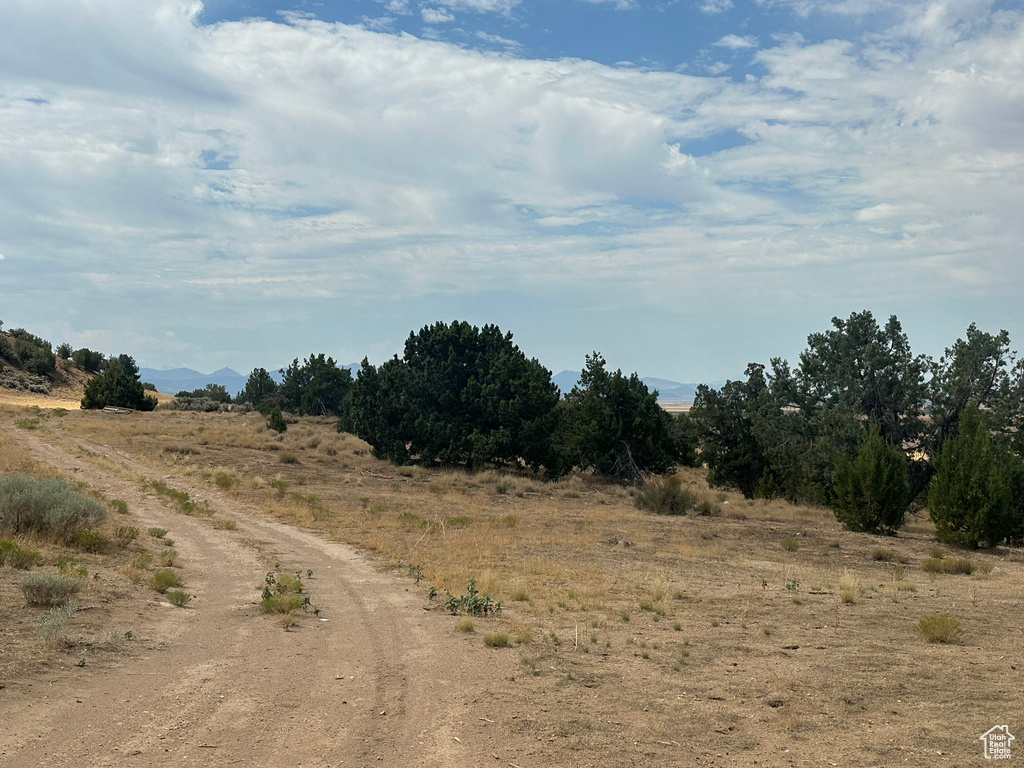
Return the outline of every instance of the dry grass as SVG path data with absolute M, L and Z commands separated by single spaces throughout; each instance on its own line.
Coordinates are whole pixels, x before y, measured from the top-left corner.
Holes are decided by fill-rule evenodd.
M 934 530 L 927 520 L 914 520 L 894 538 L 884 540 L 843 530 L 828 509 L 746 498 L 708 488 L 700 470 L 680 470 L 680 483 L 722 509 L 718 517 L 652 515 L 636 508 L 629 489 L 590 476 L 573 476 L 554 483 L 494 470 L 472 473 L 391 466 L 373 459 L 365 443 L 335 431 L 332 420 L 300 419 L 281 436 L 268 432 L 259 414 L 154 413 L 129 422 L 79 412 L 63 418 L 63 429 L 114 446 L 161 473 L 205 483 L 214 509 L 222 497 L 357 547 L 426 597 L 429 589 L 461 595 L 469 578 L 504 607 L 500 618 L 476 619 L 476 636 L 506 634 L 506 642 L 529 650 L 523 678 L 540 678 L 537 696 L 546 698 L 555 675 L 569 699 L 584 693 L 594 724 L 619 721 L 640 702 L 663 702 L 644 716 L 660 740 L 702 744 L 722 727 L 717 749 L 813 749 L 808 736 L 823 744 L 859 738 L 855 763 L 920 762 L 936 750 L 935 723 L 952 732 L 969 731 L 964 712 L 1014 703 L 1000 671 L 1017 650 L 1002 625 L 1002 607 L 1024 593 L 1024 568 L 1017 553 L 980 553 L 972 556 L 974 574 L 989 570 L 986 580 L 933 577 L 915 585 L 910 577 L 931 558 Z M 930 652 L 946 650 L 912 642 L 920 616 L 948 614 L 953 608 L 971 630 L 970 666 L 947 664 Z M 870 746 L 851 723 L 875 722 L 870 744 L 897 744 L 920 753 Z M 201 454 L 163 453 L 162 443 L 200 445 Z M 685 684 L 686 717 L 673 708 Z M 604 742 L 618 737 L 613 729 L 594 725 Z M 300 607 L 283 605 L 282 615 L 296 621 Z M 292 452 L 297 463 L 281 463 L 282 452 Z M 847 594 L 857 607 L 840 611 Z M 675 758 L 665 753 L 656 762 L 670 765 Z M 945 693 L 963 691 L 954 703 Z

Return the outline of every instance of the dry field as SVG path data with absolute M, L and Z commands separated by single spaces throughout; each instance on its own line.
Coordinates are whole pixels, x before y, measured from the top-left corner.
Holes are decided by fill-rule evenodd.
M 682 481 L 710 503 L 714 516 L 658 517 L 636 509 L 630 490 L 584 475 L 552 483 L 490 471 L 474 473 L 394 467 L 373 459 L 366 443 L 336 432 L 332 420 L 301 419 L 279 437 L 258 414 L 199 414 L 166 411 L 121 415 L 8 408 L 0 417 L 0 471 L 51 471 L 18 444 L 52 445 L 152 500 L 152 481 L 188 491 L 207 514 L 178 515 L 209 530 L 270 518 L 352 546 L 425 610 L 446 657 L 471 670 L 464 697 L 518 754 L 513 758 L 488 752 L 463 765 L 969 765 L 983 759 L 979 736 L 997 723 L 1024 731 L 1024 559 L 1018 550 L 937 553 L 929 521 L 912 519 L 896 538 L 846 533 L 826 509 L 756 501 L 708 489 L 700 471 L 684 470 Z M 124 564 L 160 545 L 143 540 L 121 553 L 78 557 L 101 576 L 92 587 L 106 604 L 76 632 L 93 638 L 88 664 L 129 668 L 140 651 L 121 640 L 125 620 L 156 645 L 161 631 L 145 588 L 124 575 Z M 30 683 L 58 673 L 73 676 L 84 644 L 56 647 L 34 638 L 32 609 L 11 606 L 13 573 L 0 571 L 4 638 L 0 674 Z M 446 594 L 463 595 L 469 580 L 503 606 L 499 617 L 448 617 L 443 605 Z M 917 629 L 922 617 L 948 613 L 960 620 L 964 634 L 952 644 L 928 643 Z M 925 563 L 942 554 L 970 559 L 970 575 L 926 572 Z

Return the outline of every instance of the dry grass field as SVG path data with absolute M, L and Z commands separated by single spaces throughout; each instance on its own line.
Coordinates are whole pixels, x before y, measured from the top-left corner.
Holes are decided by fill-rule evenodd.
M 18 408 L 5 415 L 46 442 L 78 438 L 78 456 L 143 487 L 147 476 L 198 488 L 210 513 L 225 503 L 352 545 L 420 597 L 423 607 L 443 615 L 446 594 L 463 595 L 471 578 L 479 591 L 502 603 L 499 617 L 450 617 L 450 653 L 490 643 L 503 662 L 514 656 L 513 673 L 493 679 L 493 694 L 510 713 L 510 728 L 540 742 L 532 765 L 968 765 L 981 759 L 980 735 L 997 723 L 1024 730 L 1024 560 L 1019 550 L 942 552 L 935 545 L 929 521 L 911 518 L 896 538 L 845 532 L 827 509 L 742 499 L 740 495 L 709 489 L 700 470 L 681 471 L 682 483 L 708 502 L 709 516 L 659 517 L 637 509 L 630 489 L 585 475 L 550 483 L 491 470 L 475 473 L 392 466 L 374 459 L 365 443 L 336 431 L 332 420 L 300 419 L 278 436 L 258 414 L 201 414 L 168 411 L 119 415 Z M 952 643 L 928 642 L 919 629 L 921 618 L 945 614 L 957 618 L 964 633 Z M 0 472 L 45 471 L 0 430 Z M 144 473 L 117 467 L 87 445 L 113 448 L 151 470 Z M 0 656 L 0 664 L 47 662 L 22 632 L 19 656 Z M 965 558 L 957 573 L 941 573 L 949 557 Z

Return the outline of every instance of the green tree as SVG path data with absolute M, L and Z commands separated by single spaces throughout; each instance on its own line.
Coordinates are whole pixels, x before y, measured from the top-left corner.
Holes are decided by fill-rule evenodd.
M 247 403 L 260 412 L 266 414 L 278 404 L 278 385 L 265 368 L 256 368 L 249 375 L 245 387 L 235 400 L 240 403 Z
M 673 418 L 657 404 L 657 391 L 651 393 L 635 372 L 627 378 L 620 370 L 609 372 L 603 357 L 595 352 L 588 356 L 578 385 L 565 395 L 555 440 L 557 453 L 562 459 L 562 469 L 574 467 L 625 480 L 640 481 L 646 473 L 662 474 L 671 471 L 680 459 L 680 446 L 673 438 Z
M 281 371 L 284 378 L 278 390 L 283 408 L 300 415 L 340 415 L 343 411 L 345 399 L 349 394 L 352 384 L 351 372 L 346 368 L 339 368 L 334 360 L 322 354 L 312 355 L 300 365 L 297 357 L 287 369 Z
M 847 320 L 832 318 L 833 330 L 809 335 L 807 349 L 801 353 L 799 370 L 796 376 L 796 405 L 809 416 L 821 408 L 841 408 L 864 416 L 869 423 L 877 426 L 882 437 L 888 444 L 899 447 L 919 441 L 921 432 L 921 414 L 926 395 L 925 374 L 928 369 L 928 358 L 913 355 L 908 339 L 896 317 L 891 316 L 883 329 L 879 327 L 870 311 L 851 314 Z
M 14 354 L 19 364 L 25 371 L 42 376 L 51 377 L 56 369 L 56 360 L 50 342 L 26 331 L 24 328 L 12 329 L 8 334 L 11 340 Z
M 419 462 L 477 466 L 489 462 L 516 464 L 520 461 L 537 468 L 547 459 L 552 412 L 558 401 L 558 390 L 550 380 L 550 373 L 535 359 L 528 359 L 506 334 L 493 324 L 479 328 L 457 320 L 450 324 L 438 322 L 408 336 L 402 358 L 395 357 L 377 368 L 364 361 L 352 393 L 351 403 L 339 426 L 372 444 L 376 455 L 398 463 Z
M 73 352 L 71 345 L 65 342 L 58 346 L 56 352 L 57 356 L 61 359 L 67 361 L 71 359 Z
M 106 362 L 105 356 L 100 352 L 91 350 L 87 348 L 81 348 L 74 351 L 71 358 L 73 365 L 85 371 L 95 373 L 102 370 Z
M 146 395 L 142 384 L 139 379 L 139 372 L 134 360 L 130 355 L 122 354 L 116 358 L 112 357 L 107 361 L 103 372 L 89 381 L 86 385 L 81 405 L 82 409 L 101 409 L 108 406 L 124 407 L 144 411 L 155 410 L 157 403 L 156 398 Z
M 872 426 L 861 443 L 854 459 L 841 456 L 836 468 L 833 510 L 838 520 L 849 530 L 891 534 L 902 526 L 909 500 L 908 461 L 905 453 L 885 443 L 877 426 Z
M 957 433 L 947 438 L 935 461 L 935 474 L 930 483 L 928 498 L 930 515 L 936 527 L 936 537 L 941 541 L 958 546 L 976 547 L 981 544 L 994 546 L 1019 533 L 1020 525 L 1019 514 L 1020 506 L 1012 495 L 1020 482 L 1018 459 L 998 446 L 992 439 L 982 414 L 976 407 L 970 406 L 961 411 Z
M 191 391 L 179 391 L 175 396 L 176 398 L 189 399 L 201 399 L 212 400 L 213 402 L 226 404 L 232 401 L 231 395 L 223 385 L 213 383 L 209 383 L 205 387 L 196 389 Z

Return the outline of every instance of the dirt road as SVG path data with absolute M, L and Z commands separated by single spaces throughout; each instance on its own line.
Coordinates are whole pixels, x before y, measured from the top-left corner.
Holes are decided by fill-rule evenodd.
M 516 672 L 516 653 L 491 650 L 454 634 L 450 616 L 424 610 L 425 600 L 410 589 L 411 582 L 377 572 L 349 547 L 262 518 L 226 496 L 175 478 L 165 478 L 106 447 L 61 434 L 45 440 L 26 430 L 9 430 L 39 459 L 130 505 L 133 525 L 170 528 L 193 601 L 186 609 L 173 608 L 157 596 L 146 596 L 139 620 L 146 627 L 145 651 L 108 669 L 84 668 L 3 693 L 0 765 L 5 768 L 56 766 L 425 766 L 518 765 L 528 751 L 527 736 L 511 725 L 515 715 L 491 690 Z M 289 632 L 256 607 L 268 563 L 302 573 L 320 617 L 309 616 Z M 209 501 L 221 517 L 235 518 L 238 530 L 216 530 L 200 520 L 175 513 L 138 483 L 77 457 L 80 446 L 132 470 Z

